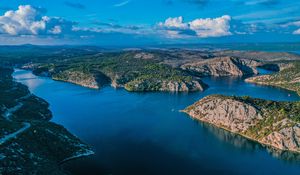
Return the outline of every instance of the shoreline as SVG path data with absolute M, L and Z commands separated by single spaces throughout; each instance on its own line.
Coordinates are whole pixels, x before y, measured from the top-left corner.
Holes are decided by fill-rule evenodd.
M 261 82 L 257 82 L 251 79 L 252 78 L 254 77 L 248 77 L 250 78 L 246 78 L 245 81 L 245 82 L 249 83 L 263 86 L 267 86 L 275 88 L 278 88 L 283 90 L 287 90 L 295 93 L 299 95 L 297 96 L 300 96 L 300 92 L 297 91 L 297 90 L 280 86 L 281 85 L 276 85 L 268 83 Z
M 89 145 L 83 142 L 77 137 L 70 132 L 62 125 L 51 122 L 53 115 L 49 108 L 49 103 L 43 99 L 31 93 L 28 86 L 17 81 L 13 76 L 13 74 L 16 70 L 12 68 L 0 68 L 4 75 L 1 79 L 1 83 L 7 86 L 1 86 L 1 93 L 6 98 L 1 104 L 1 115 L 3 119 L 1 124 L 3 133 L 0 139 L 0 149 L 2 153 L 1 163 L 7 164 L 7 167 L 0 167 L 0 171 L 9 174 L 14 174 L 18 169 L 17 167 L 27 169 L 22 173 L 43 172 L 47 172 L 53 170 L 60 171 L 59 167 L 61 163 L 77 158 L 85 157 L 93 155 L 95 153 Z M 47 167 L 46 163 L 51 163 L 51 166 Z M 19 157 L 19 159 L 14 159 L 14 157 Z M 53 155 L 57 155 L 57 157 L 53 157 Z M 37 169 L 36 165 L 40 165 Z M 22 149 L 22 152 L 17 151 Z
M 220 95 L 209 95 L 188 106 L 184 110 L 180 110 L 194 120 L 200 121 L 239 135 L 254 141 L 263 145 L 268 146 L 281 151 L 287 151 L 300 154 L 300 148 L 298 144 L 300 140 L 297 136 L 299 135 L 300 127 L 299 119 L 297 115 L 299 110 L 299 102 L 283 102 L 266 100 L 257 98 L 232 96 Z
M 231 131 L 231 130 L 227 128 L 220 125 L 220 126 L 215 124 L 202 119 L 199 119 L 193 116 L 189 115 L 187 111 L 183 110 L 179 111 L 188 115 L 186 116 L 197 122 L 207 123 L 208 124 L 220 129 L 222 129 L 226 131 L 231 133 L 236 134 L 243 137 L 247 139 L 255 142 L 265 147 L 268 147 L 276 149 L 279 151 L 289 151 L 287 152 L 293 153 L 300 154 L 300 151 L 295 151 L 291 150 L 283 149 L 273 146 L 273 145 L 262 142 L 261 142 L 258 140 L 250 137 L 241 133 Z

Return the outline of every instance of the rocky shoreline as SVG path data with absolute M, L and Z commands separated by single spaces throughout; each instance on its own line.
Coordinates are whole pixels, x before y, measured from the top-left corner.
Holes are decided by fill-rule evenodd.
M 40 76 L 45 76 L 50 77 L 54 80 L 67 82 L 93 89 L 99 89 L 105 86 L 110 85 L 115 88 L 123 88 L 130 92 L 147 92 L 151 91 L 174 92 L 188 92 L 203 91 L 207 88 L 206 84 L 202 82 L 200 78 L 191 76 L 183 72 L 169 67 L 151 63 L 148 63 L 143 66 L 151 70 L 146 70 L 138 71 L 134 70 L 134 66 L 130 68 L 133 73 L 128 73 L 128 71 L 122 73 L 111 71 L 102 72 L 98 71 L 87 71 L 75 69 L 67 69 L 62 71 L 53 69 L 45 68 L 39 64 L 28 67 L 29 66 L 25 65 L 20 68 L 25 68 L 33 71 L 34 74 Z M 155 68 L 162 69 L 160 73 L 156 73 Z
M 33 70 L 33 73 L 40 76 L 48 76 L 55 80 L 68 82 L 94 89 L 99 89 L 104 86 L 109 85 L 116 87 L 122 87 L 129 91 L 140 92 L 153 91 L 176 92 L 186 92 L 203 91 L 209 86 L 201 81 L 201 78 L 207 76 L 239 76 L 254 75 L 258 74 L 256 67 L 262 64 L 259 61 L 226 56 L 218 57 L 213 57 L 205 59 L 196 57 L 192 59 L 181 58 L 170 58 L 163 52 L 152 52 L 136 51 L 134 52 L 108 53 L 103 53 L 92 58 L 94 62 L 88 62 L 79 58 L 75 58 L 64 61 L 55 61 L 55 63 L 39 63 L 39 62 L 24 64 L 22 68 Z M 176 66 L 172 64 L 177 63 Z
M 261 85 L 265 85 L 277 87 L 289 90 L 296 92 L 300 95 L 300 65 L 299 63 L 295 63 L 293 64 L 288 64 L 285 68 L 280 70 L 279 72 L 269 75 L 265 75 L 252 77 L 245 79 L 246 82 L 253 83 Z
M 183 111 L 196 120 L 208 123 L 245 137 L 258 142 L 264 145 L 270 146 L 280 150 L 296 152 L 300 153 L 300 121 L 298 115 L 300 111 L 299 102 L 277 102 L 258 99 L 253 99 L 249 97 L 236 97 L 216 95 L 208 96 L 200 100 L 194 104 L 188 107 Z
M 78 71 L 65 71 L 61 73 L 52 77 L 53 80 L 59 81 L 63 81 L 71 83 L 85 87 L 93 89 L 98 89 L 100 88 L 97 82 L 95 77 L 91 74 Z

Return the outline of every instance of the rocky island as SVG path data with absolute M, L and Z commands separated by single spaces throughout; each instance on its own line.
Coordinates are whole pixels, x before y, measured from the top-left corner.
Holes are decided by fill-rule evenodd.
M 212 95 L 204 98 L 183 110 L 183 111 L 196 120 L 208 123 L 240 135 L 265 145 L 273 147 L 278 149 L 296 152 L 300 152 L 300 102 L 278 102 L 252 98 L 250 97 L 239 97 L 216 95 Z
M 26 86 L 13 81 L 12 76 L 13 69 L 0 67 L 0 123 L 1 127 L 0 134 L 0 174 L 52 174 L 63 175 L 66 173 L 60 167 L 61 163 L 77 158 L 94 154 L 94 153 L 89 146 L 82 142 L 75 136 L 69 133 L 64 127 L 49 121 L 52 117 L 51 111 L 48 109 L 49 105 L 46 101 L 30 93 Z

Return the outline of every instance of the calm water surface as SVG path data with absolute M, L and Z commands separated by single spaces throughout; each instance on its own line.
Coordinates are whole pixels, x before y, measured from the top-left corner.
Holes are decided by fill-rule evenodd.
M 293 159 L 286 161 L 286 156 L 273 156 L 264 148 L 258 144 L 220 129 L 194 121 L 185 114 L 178 112 L 182 109 L 209 94 L 243 95 L 281 101 L 293 101 L 300 100 L 299 96 L 292 92 L 276 88 L 249 84 L 238 78 L 205 78 L 204 81 L 211 87 L 204 92 L 172 94 L 173 93 L 129 93 L 122 89 L 115 90 L 109 86 L 100 90 L 93 90 L 67 83 L 59 82 L 46 78 L 34 76 L 30 71 L 16 70 L 13 76 L 16 80 L 28 86 L 31 92 L 49 102 L 54 116 L 53 121 L 64 126 L 94 148 L 96 155 L 93 159 L 94 167 L 100 167 L 110 174 L 120 174 L 141 175 L 145 174 L 158 175 L 162 174 L 166 175 L 219 174 L 265 174 L 280 175 L 285 174 L 294 175 L 300 175 L 300 163 Z

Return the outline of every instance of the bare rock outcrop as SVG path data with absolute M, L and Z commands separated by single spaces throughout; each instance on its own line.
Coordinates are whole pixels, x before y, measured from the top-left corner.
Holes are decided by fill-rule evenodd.
M 146 91 L 160 91 L 179 92 L 184 92 L 203 91 L 206 87 L 206 86 L 201 80 L 183 81 L 154 80 L 137 80 L 129 82 L 125 85 L 125 89 L 129 91 L 141 91 L 139 92 Z
M 160 91 L 164 91 L 179 92 L 199 91 L 203 91 L 205 89 L 205 85 L 202 82 L 194 80 L 195 81 L 185 82 L 180 82 L 172 81 L 166 82 L 168 81 L 163 81 L 162 86 L 160 89 Z
M 234 132 L 245 132 L 250 126 L 254 126 L 257 122 L 257 120 L 261 120 L 262 117 L 258 109 L 253 106 L 244 103 L 230 98 L 226 98 L 219 96 L 208 96 L 193 105 L 193 107 L 187 109 L 189 115 L 194 118 L 203 121 L 214 124 L 214 125 L 223 127 L 230 130 Z
M 245 59 L 241 59 L 232 57 L 217 57 L 217 58 L 195 61 L 182 65 L 181 68 L 190 72 L 203 76 L 240 76 L 247 75 L 258 74 L 258 71 L 256 70 L 256 66 L 260 64 L 257 61 Z
M 91 74 L 90 73 L 86 73 L 79 71 L 70 71 L 68 70 L 54 76 L 53 79 L 56 80 L 64 81 L 72 83 L 86 87 L 94 89 L 99 89 L 99 87 L 95 77 Z
M 300 111 L 298 104 L 290 102 L 275 102 L 247 97 L 230 97 L 218 95 L 211 95 L 213 96 L 208 96 L 200 100 L 194 104 L 186 108 L 184 111 L 194 119 L 212 124 L 216 126 L 238 134 L 266 145 L 282 150 L 286 150 L 296 152 L 300 152 L 300 124 L 297 119 L 290 117 L 294 115 L 295 111 Z
M 266 143 L 272 145 L 277 148 L 284 150 L 289 150 L 300 151 L 300 125 L 298 124 L 292 127 L 288 127 L 281 129 L 281 130 L 270 133 L 269 135 L 261 139 L 261 142 Z
M 138 52 L 140 53 L 136 53 L 134 56 L 134 58 L 139 59 L 147 59 L 145 60 L 149 59 L 153 59 L 155 56 L 153 54 L 144 52 Z

